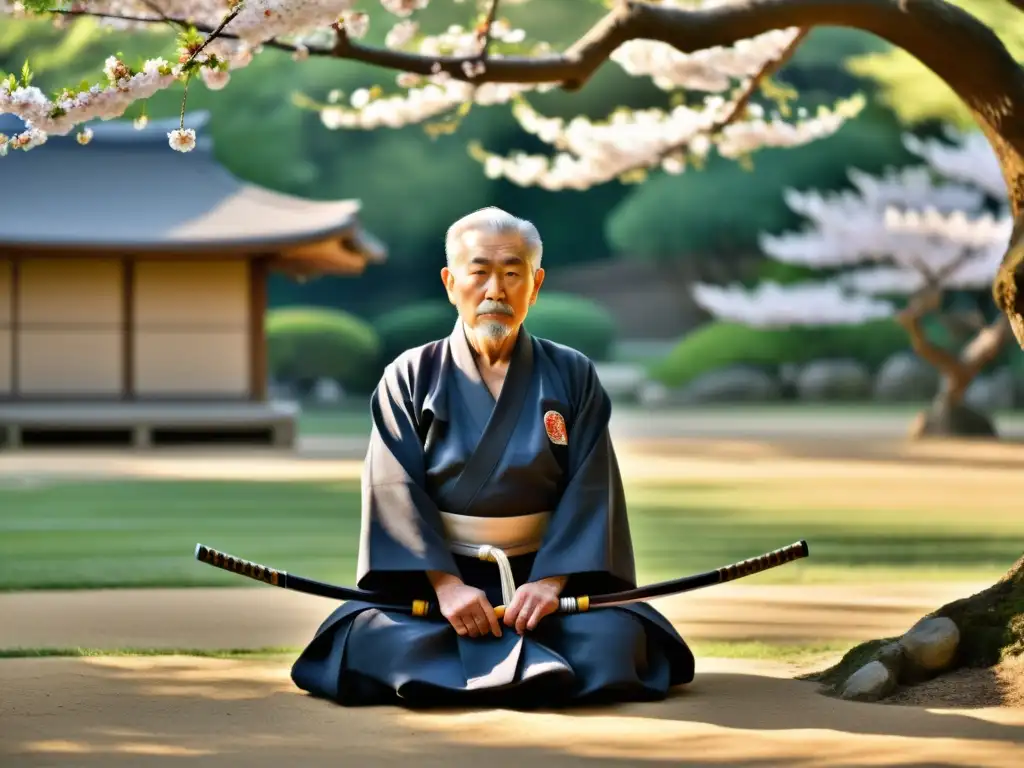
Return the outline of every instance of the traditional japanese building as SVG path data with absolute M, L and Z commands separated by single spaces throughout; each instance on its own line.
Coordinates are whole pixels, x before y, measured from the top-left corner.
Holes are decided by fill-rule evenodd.
M 90 144 L 81 147 L 74 136 L 56 137 L 28 152 L 12 151 L 0 160 L 4 191 L 0 211 L 0 443 L 8 447 L 63 444 L 154 445 L 233 440 L 287 446 L 293 442 L 297 406 L 269 400 L 265 324 L 268 274 L 277 271 L 293 276 L 355 275 L 386 256 L 383 245 L 359 226 L 357 201 L 310 201 L 266 190 L 238 180 L 216 162 L 205 130 L 206 114 L 196 114 L 187 123 L 200 136 L 197 149 L 184 155 L 169 148 L 166 133 L 178 125 L 156 122 L 139 131 L 128 121 L 98 123 Z M 0 132 L 12 135 L 23 130 L 19 119 L 0 114 Z

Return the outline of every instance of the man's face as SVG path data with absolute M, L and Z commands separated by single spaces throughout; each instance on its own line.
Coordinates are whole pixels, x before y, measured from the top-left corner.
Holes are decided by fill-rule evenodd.
M 457 309 L 464 324 L 497 341 L 505 338 L 516 330 L 525 320 L 530 306 L 535 302 L 544 277 L 543 269 L 532 272 L 530 265 L 523 257 L 523 244 L 518 234 L 493 234 L 470 231 L 463 236 L 464 250 L 456 262 L 442 270 L 441 274 L 450 301 Z

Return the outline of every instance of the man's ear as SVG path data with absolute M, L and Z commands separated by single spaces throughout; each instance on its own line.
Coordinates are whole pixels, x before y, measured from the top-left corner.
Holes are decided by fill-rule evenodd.
M 450 303 L 455 304 L 455 300 L 453 295 L 454 283 L 454 276 L 446 265 L 446 267 L 442 268 L 440 274 L 444 286 Z
M 539 294 L 539 292 L 544 281 L 545 274 L 543 268 L 538 268 L 534 274 L 534 284 L 530 302 L 531 305 L 535 304 Z

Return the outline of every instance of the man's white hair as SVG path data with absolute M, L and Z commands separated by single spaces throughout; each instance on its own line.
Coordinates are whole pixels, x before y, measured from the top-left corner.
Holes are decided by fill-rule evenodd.
M 491 234 L 518 234 L 522 242 L 524 251 L 521 255 L 530 265 L 534 272 L 541 267 L 543 245 L 539 232 L 535 225 L 528 221 L 517 217 L 497 207 L 487 207 L 468 214 L 451 225 L 447 232 L 445 246 L 447 263 L 450 268 L 454 261 L 465 252 L 465 245 L 462 238 L 469 232 L 481 232 Z

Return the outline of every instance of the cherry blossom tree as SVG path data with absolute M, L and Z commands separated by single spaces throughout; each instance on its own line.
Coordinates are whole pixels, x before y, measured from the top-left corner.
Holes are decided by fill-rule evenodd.
M 398 75 L 394 83 L 365 91 L 354 102 L 320 105 L 326 125 L 369 128 L 401 125 L 452 112 L 458 115 L 470 104 L 511 104 L 524 127 L 558 150 L 553 156 L 501 158 L 478 152 L 487 173 L 554 189 L 574 188 L 614 178 L 636 180 L 652 169 L 680 172 L 711 150 L 737 158 L 764 146 L 793 146 L 827 135 L 858 110 L 858 101 L 842 102 L 818 115 L 790 120 L 761 113 L 751 99 L 758 86 L 788 59 L 812 27 L 841 26 L 866 30 L 911 54 L 943 80 L 964 101 L 994 151 L 1009 198 L 1012 227 L 991 290 L 1022 348 L 1024 335 L 1024 72 L 992 29 L 948 0 L 606 0 L 607 13 L 561 52 L 501 23 L 499 0 L 451 2 L 466 7 L 466 26 L 424 36 L 414 25 L 428 0 L 379 0 L 396 19 L 384 47 L 365 44 L 367 0 L 0 0 L 0 14 L 47 14 L 59 19 L 93 15 L 126 30 L 168 25 L 180 31 L 178 60 L 151 59 L 135 70 L 113 55 L 106 63 L 105 81 L 49 96 L 32 87 L 30 66 L 0 83 L 0 112 L 13 112 L 27 121 L 27 131 L 0 141 L 0 151 L 38 147 L 50 134 L 67 134 L 91 120 L 122 116 L 127 106 L 160 90 L 181 87 L 183 92 L 197 76 L 213 89 L 266 48 L 283 49 L 300 59 L 313 56 L 360 62 Z M 566 123 L 537 115 L 526 100 L 529 94 L 552 89 L 579 91 L 609 59 L 632 75 L 646 77 L 665 90 L 670 109 L 616 114 L 603 124 L 577 118 Z M 963 646 L 993 648 L 992 618 L 1019 623 L 1024 557 L 1003 582 L 957 605 L 958 614 L 976 609 L 985 619 L 976 637 L 970 623 L 959 622 Z M 173 148 L 188 152 L 196 138 L 181 126 L 167 138 Z M 702 104 L 685 100 L 687 88 L 708 94 Z M 1023 9 L 1024 0 L 991 0 Z M 88 144 L 89 132 L 82 128 L 79 140 Z
M 199 77 L 211 89 L 223 88 L 234 70 L 248 65 L 264 46 L 285 47 L 300 59 L 314 54 L 344 56 L 344 47 L 363 60 L 381 56 L 417 65 L 430 60 L 429 72 L 401 71 L 391 85 L 358 90 L 341 103 L 336 95 L 328 104 L 312 104 L 328 128 L 368 129 L 395 128 L 465 111 L 471 105 L 509 104 L 521 127 L 559 150 L 552 156 L 520 154 L 506 159 L 476 148 L 487 175 L 552 189 L 580 189 L 615 179 L 639 179 L 647 168 L 682 173 L 691 158 L 703 157 L 714 147 L 722 156 L 740 158 L 763 146 L 796 146 L 833 133 L 863 105 L 860 97 L 846 100 L 815 115 L 800 115 L 790 122 L 750 101 L 763 79 L 787 60 L 806 33 L 798 28 L 770 30 L 727 46 L 715 46 L 686 55 L 658 41 L 628 40 L 607 53 L 609 58 L 631 75 L 649 78 L 670 97 L 683 91 L 707 93 L 702 103 L 679 104 L 668 110 L 621 111 L 602 124 L 579 118 L 569 122 L 544 117 L 529 105 L 528 94 L 557 87 L 555 82 L 477 82 L 506 61 L 508 53 L 525 49 L 542 62 L 548 48 L 543 43 L 527 44 L 527 31 L 514 28 L 498 14 L 499 2 L 479 3 L 479 18 L 467 26 L 454 26 L 432 35 L 421 30 L 414 13 L 427 5 L 426 0 L 380 0 L 394 18 L 383 50 L 374 52 L 356 42 L 367 34 L 369 15 L 352 0 L 105 0 L 54 7 L 48 0 L 29 0 L 35 12 L 57 12 L 58 19 L 90 14 L 109 24 L 131 29 L 169 23 L 182 27 L 177 62 L 152 57 L 137 72 L 113 55 L 104 63 L 105 81 L 80 91 L 67 90 L 53 98 L 12 75 L 0 89 L 0 110 L 14 112 L 27 121 L 27 130 L 6 142 L 11 148 L 32 149 L 51 135 L 67 134 L 86 121 L 120 116 L 134 102 Z M 172 148 L 187 152 L 196 145 L 194 132 L 184 127 L 184 98 L 181 125 L 167 137 Z M 704 0 L 707 7 L 728 5 L 736 0 Z M 445 60 L 462 59 L 455 73 Z M 83 144 L 89 141 L 87 128 L 78 133 Z
M 18 113 L 29 125 L 23 133 L 0 140 L 0 152 L 36 147 L 52 134 L 67 134 L 91 120 L 121 116 L 129 105 L 171 87 L 186 88 L 198 76 L 211 88 L 223 87 L 231 73 L 267 48 L 284 49 L 299 59 L 313 56 L 356 61 L 396 73 L 395 84 L 367 90 L 346 104 L 321 105 L 325 123 L 338 127 L 399 126 L 441 114 L 464 111 L 469 104 L 511 104 L 524 127 L 557 149 L 553 156 L 499 158 L 478 150 L 487 173 L 553 189 L 576 188 L 612 179 L 636 180 L 655 167 L 679 173 L 712 149 L 728 157 L 742 157 L 762 146 L 794 146 L 831 133 L 860 107 L 856 100 L 842 102 L 816 116 L 787 121 L 784 115 L 766 115 L 750 100 L 758 86 L 790 57 L 810 29 L 823 25 L 864 29 L 907 51 L 939 76 L 965 102 L 997 155 L 1015 221 L 1024 225 L 1024 122 L 1017 115 L 1024 107 L 1024 73 L 992 29 L 948 0 L 604 0 L 608 13 L 561 53 L 502 22 L 499 0 L 449 0 L 466 7 L 467 25 L 429 35 L 418 28 L 417 15 L 429 0 L 378 0 L 395 18 L 383 47 L 362 44 L 369 17 L 361 0 L 0 0 L 0 13 L 47 15 L 59 20 L 89 15 L 126 30 L 169 26 L 180 31 L 177 61 L 152 57 L 136 70 L 114 56 L 106 61 L 104 82 L 63 90 L 51 98 L 31 85 L 31 65 L 0 83 L 0 111 Z M 567 123 L 538 115 L 525 100 L 530 93 L 554 89 L 579 90 L 609 59 L 634 76 L 647 77 L 669 94 L 670 109 L 617 113 L 601 124 L 577 117 Z M 1014 226 L 993 286 L 993 296 L 1024 348 L 1024 226 Z M 173 148 L 188 152 L 196 138 L 182 125 L 167 138 Z M 684 101 L 687 88 L 708 94 L 701 104 Z M 1024 0 L 992 0 L 1023 9 Z M 88 129 L 81 130 L 80 142 L 89 143 Z
M 979 315 L 968 318 L 977 333 L 958 356 L 929 340 L 921 326 L 925 315 L 940 312 L 944 291 L 985 291 L 997 271 L 1013 225 L 997 160 L 985 138 L 976 132 L 965 136 L 952 135 L 953 145 L 906 136 L 906 146 L 927 163 L 874 177 L 851 169 L 852 190 L 828 193 L 785 190 L 786 204 L 810 223 L 804 231 L 761 236 L 762 251 L 777 262 L 833 272 L 828 278 L 784 285 L 768 281 L 749 290 L 740 286 L 694 285 L 695 301 L 716 317 L 759 327 L 852 325 L 892 316 L 906 328 L 915 352 L 940 372 L 943 381 L 932 408 L 915 425 L 914 434 L 995 434 L 988 419 L 963 405 L 965 392 L 976 375 L 1002 351 L 1010 337 L 1009 321 L 1001 315 L 987 327 Z

